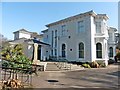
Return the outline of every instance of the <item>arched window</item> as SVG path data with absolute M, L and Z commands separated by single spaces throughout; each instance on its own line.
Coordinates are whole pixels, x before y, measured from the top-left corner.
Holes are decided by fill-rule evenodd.
M 66 57 L 66 45 L 64 44 L 62 44 L 62 57 Z
M 113 48 L 111 46 L 109 49 L 109 56 L 112 57 L 113 57 Z
M 102 58 L 102 44 L 101 43 L 97 43 L 96 46 L 96 58 Z
M 79 58 L 84 58 L 84 45 L 81 41 L 81 43 L 79 43 Z

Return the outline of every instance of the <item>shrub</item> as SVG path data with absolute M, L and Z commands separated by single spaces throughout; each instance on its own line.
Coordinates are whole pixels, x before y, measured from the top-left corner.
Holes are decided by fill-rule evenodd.
M 8 61 L 5 62 L 4 60 L 2 63 L 3 68 L 4 67 L 17 68 L 21 68 L 26 69 L 30 68 L 32 63 L 31 60 L 30 60 L 23 54 L 22 45 L 20 44 L 18 44 L 13 47 L 9 46 L 4 48 L 3 49 L 1 53 L 2 54 L 2 58 L 3 58 Z M 23 63 L 25 64 L 22 64 Z
M 82 64 L 83 67 L 87 68 L 91 68 L 89 64 Z
M 106 67 L 105 63 L 103 62 L 98 62 L 100 68 L 101 67 Z
M 94 61 L 89 65 L 93 68 L 99 68 L 99 64 L 95 61 Z
M 108 64 L 112 64 L 116 62 L 115 61 L 111 59 L 109 61 L 108 59 Z
M 9 63 L 8 62 L 3 60 L 2 63 L 2 67 L 9 67 Z
M 120 59 L 120 53 L 119 51 L 116 55 L 117 58 Z

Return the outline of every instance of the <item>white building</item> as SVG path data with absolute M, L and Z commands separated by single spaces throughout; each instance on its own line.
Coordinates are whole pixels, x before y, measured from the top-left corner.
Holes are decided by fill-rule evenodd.
M 108 26 L 107 24 L 108 16 L 105 14 L 96 14 L 95 12 L 91 11 L 83 13 L 74 16 L 63 19 L 59 21 L 54 22 L 47 25 L 48 29 L 43 31 L 43 41 L 46 43 L 50 44 L 50 48 L 49 49 L 43 48 L 45 49 L 41 52 L 44 52 L 43 56 L 49 56 L 56 57 L 57 60 L 61 57 L 66 59 L 71 62 L 71 61 L 82 62 L 102 61 L 106 61 L 105 62 L 107 66 L 107 62 L 109 59 L 109 55 L 110 53 L 110 58 L 114 59 L 113 58 L 115 55 L 115 37 L 114 33 L 116 32 L 116 29 Z M 110 48 L 110 52 L 109 50 Z
M 41 41 L 42 39 L 42 35 L 40 35 L 35 32 L 30 32 L 24 29 L 21 29 L 15 32 L 13 32 L 14 34 L 14 40 L 9 41 L 9 42 L 11 45 L 22 44 L 23 48 L 23 51 L 26 56 L 32 60 L 43 60 L 44 56 L 43 58 L 43 53 L 42 52 L 44 49 L 43 48 L 49 47 L 49 44 L 47 44 Z
M 114 57 L 116 54 L 116 45 L 118 42 L 116 41 L 119 41 L 115 39 L 118 38 L 115 36 L 119 33 L 114 33 L 118 30 L 116 28 L 110 27 L 108 29 L 108 36 L 109 34 L 108 43 L 108 47 L 109 51 L 108 49 L 109 55 L 109 59 L 114 59 Z

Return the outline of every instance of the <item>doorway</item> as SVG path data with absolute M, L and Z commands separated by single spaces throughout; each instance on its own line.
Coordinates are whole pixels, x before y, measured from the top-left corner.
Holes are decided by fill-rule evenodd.
M 41 60 L 41 45 L 38 45 L 38 60 Z

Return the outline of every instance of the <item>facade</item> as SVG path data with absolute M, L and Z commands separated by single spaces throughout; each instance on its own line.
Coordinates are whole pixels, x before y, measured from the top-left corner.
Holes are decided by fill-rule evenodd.
M 116 28 L 110 27 L 109 26 L 108 33 L 109 36 L 108 41 L 108 47 L 109 51 L 108 49 L 109 55 L 109 59 L 114 59 L 114 57 L 116 54 L 116 48 L 118 41 L 117 43 L 118 39 L 117 41 L 117 36 L 115 36 L 119 34 L 118 33 L 114 33 L 118 30 Z
M 45 26 L 49 29 L 47 29 L 42 31 L 43 33 L 43 41 L 46 43 L 50 44 L 50 48 L 48 49 L 44 48 L 43 52 L 47 52 L 43 55 L 46 56 L 56 57 L 57 60 L 61 57 L 66 59 L 71 62 L 73 61 L 80 62 L 85 62 L 100 61 L 104 61 L 107 66 L 107 62 L 109 59 L 109 54 L 111 55 L 110 58 L 114 59 L 113 58 L 115 55 L 115 40 L 114 36 L 115 37 L 114 33 L 116 32 L 116 29 L 108 26 L 107 23 L 108 19 L 109 19 L 107 15 L 105 14 L 96 14 L 95 12 L 91 11 L 83 13 L 82 13 L 78 15 L 66 18 L 62 20 L 55 22 L 51 23 Z M 112 51 L 109 51 L 110 50 Z
M 31 36 L 31 32 L 26 31 L 28 30 L 23 29 L 13 32 L 14 34 L 14 40 L 21 39 L 19 38 L 24 38 L 29 39 Z

